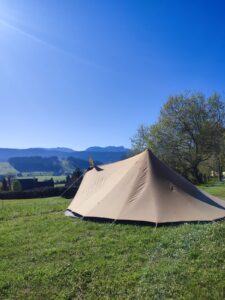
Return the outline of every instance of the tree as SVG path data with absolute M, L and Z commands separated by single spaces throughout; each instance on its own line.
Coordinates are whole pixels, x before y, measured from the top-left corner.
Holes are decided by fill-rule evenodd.
M 66 185 L 68 185 L 71 180 L 71 179 L 70 175 L 67 175 L 66 178 Z
M 147 126 L 141 125 L 138 129 L 136 134 L 131 138 L 132 148 L 132 154 L 136 154 L 143 151 L 148 148 L 149 148 L 150 138 L 150 128 Z
M 4 179 L 3 177 L 2 182 L 2 191 L 8 191 L 9 190 L 8 183 L 8 182 L 5 177 Z
M 80 168 L 76 168 L 71 177 L 71 181 L 75 182 L 75 186 L 78 188 L 80 185 L 83 178 L 83 173 L 81 169 Z
M 78 168 L 77 167 L 71 176 L 67 176 L 66 181 L 65 187 L 66 189 L 66 194 L 65 192 L 64 197 L 69 198 L 75 197 L 74 196 L 78 189 L 82 181 L 83 177 L 83 173 L 81 169 Z
M 214 152 L 213 150 L 213 169 L 217 171 L 218 177 L 218 178 L 221 182 L 223 178 L 223 168 L 225 164 L 225 127 L 224 123 L 225 115 L 225 103 L 221 100 L 221 96 L 216 93 L 210 97 L 209 98 L 209 103 L 208 112 L 212 121 L 211 120 L 211 125 L 213 128 L 213 140 L 212 138 Z
M 22 191 L 22 187 L 19 181 L 20 180 L 14 180 L 12 184 L 12 190 L 18 192 L 18 191 Z
M 81 169 L 77 168 L 76 168 L 74 172 L 73 172 L 71 176 L 69 175 L 68 174 L 66 178 L 66 182 L 65 186 L 68 187 L 72 185 L 74 186 L 72 187 L 76 187 L 78 188 L 83 178 L 83 173 Z
M 8 186 L 8 190 L 11 190 L 12 188 L 12 183 L 11 185 L 12 177 L 10 176 L 8 176 L 7 181 Z
M 157 123 L 149 127 L 140 127 L 135 137 L 131 139 L 132 143 L 132 147 L 135 152 L 141 151 L 145 148 L 150 147 L 157 156 L 187 178 L 195 182 L 202 183 L 209 174 L 212 167 L 212 162 L 218 165 L 217 170 L 221 175 L 224 157 L 224 140 L 225 110 L 224 103 L 218 94 L 214 94 L 207 99 L 203 94 L 199 93 L 192 94 L 188 93 L 170 97 L 161 110 L 159 119 Z

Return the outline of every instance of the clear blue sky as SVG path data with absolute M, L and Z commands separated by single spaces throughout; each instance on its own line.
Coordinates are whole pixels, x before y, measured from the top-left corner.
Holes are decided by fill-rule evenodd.
M 131 137 L 141 123 L 152 124 L 157 118 L 161 107 L 170 95 L 188 90 L 201 91 L 207 94 L 217 91 L 224 95 L 225 85 L 225 1 L 187 1 L 100 0 L 0 0 L 0 136 L 0 147 L 48 147 L 63 146 L 82 149 L 92 145 L 120 145 L 129 146 Z

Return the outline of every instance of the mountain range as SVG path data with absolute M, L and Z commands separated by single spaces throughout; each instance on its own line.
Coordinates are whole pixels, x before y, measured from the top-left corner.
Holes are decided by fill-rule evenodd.
M 107 163 L 111 163 L 126 158 L 130 150 L 121 146 L 118 147 L 114 146 L 103 147 L 93 146 L 95 147 L 90 147 L 83 151 L 76 151 L 72 149 L 68 148 L 61 147 L 55 148 L 34 148 L 22 149 L 4 148 L 0 148 L 0 161 L 3 162 L 9 161 L 8 160 L 13 157 L 32 157 L 36 156 L 43 157 L 51 157 L 55 156 L 59 158 L 66 158 L 71 157 L 83 160 L 88 161 L 90 157 L 94 160 L 100 162 L 104 164 Z

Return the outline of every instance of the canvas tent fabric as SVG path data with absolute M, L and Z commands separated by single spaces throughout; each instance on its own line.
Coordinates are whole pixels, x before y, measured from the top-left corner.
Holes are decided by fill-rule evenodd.
M 155 156 L 149 149 L 133 157 L 112 164 L 102 165 L 87 172 L 75 197 L 68 208 L 69 215 L 74 214 L 83 217 L 130 221 L 141 221 L 157 223 L 185 222 L 192 221 L 210 221 L 223 218 L 225 217 L 225 201 L 219 199 L 201 191 L 188 181 L 166 165 Z

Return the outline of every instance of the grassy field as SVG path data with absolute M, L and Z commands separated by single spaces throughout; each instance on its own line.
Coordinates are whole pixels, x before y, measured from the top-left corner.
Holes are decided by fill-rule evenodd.
M 26 175 L 28 176 L 17 177 L 20 179 L 36 178 L 39 180 L 37 181 L 43 181 L 53 179 L 55 183 L 56 182 L 57 182 L 61 181 L 66 180 L 66 176 L 64 175 L 56 175 L 58 176 L 52 175 L 36 175 L 35 174 L 32 176 L 30 176 Z
M 3 176 L 10 175 L 15 175 L 19 172 L 11 166 L 8 162 L 0 162 L 0 175 L 5 175 Z
M 224 198 L 225 200 L 225 182 L 221 183 L 222 182 L 213 182 L 213 181 L 209 183 L 204 185 L 200 185 L 199 188 L 202 189 L 202 190 L 212 194 L 217 197 Z
M 68 200 L 57 198 L 46 199 L 5 201 L 0 204 L 0 299 L 117 299 L 224 299 L 225 295 L 225 221 L 194 225 L 187 224 L 170 227 L 158 227 L 88 222 L 65 217 L 63 213 L 68 204 Z M 206 186 L 204 189 L 225 199 L 225 184 Z

